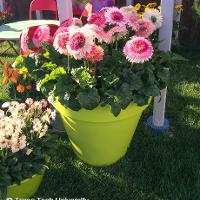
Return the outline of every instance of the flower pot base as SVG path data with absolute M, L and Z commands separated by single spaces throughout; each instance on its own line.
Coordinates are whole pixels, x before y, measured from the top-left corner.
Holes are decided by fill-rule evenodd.
M 37 191 L 42 181 L 43 177 L 43 175 L 34 175 L 31 179 L 27 179 L 23 181 L 22 181 L 20 185 L 17 185 L 15 184 L 9 187 L 8 188 L 8 193 L 7 197 L 14 199 L 17 198 L 24 198 L 26 199 L 32 197 Z
M 85 162 L 91 165 L 96 166 L 107 166 L 112 164 L 116 162 L 123 157 L 126 153 L 134 134 L 143 111 L 148 105 L 140 107 L 133 103 L 127 107 L 127 109 L 123 110 L 118 117 L 114 117 L 110 110 L 110 106 L 102 107 L 98 107 L 91 111 L 83 109 L 77 112 L 67 109 L 58 102 L 53 106 L 60 112 L 63 122 L 71 143 L 73 150 L 78 157 Z

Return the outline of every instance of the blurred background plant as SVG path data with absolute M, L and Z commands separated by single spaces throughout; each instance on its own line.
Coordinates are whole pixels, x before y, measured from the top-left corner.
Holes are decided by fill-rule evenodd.
M 6 3 L 8 2 L 4 3 L 4 10 L 2 11 L 0 11 L 0 25 L 10 22 L 14 20 L 14 15 L 15 17 L 14 12 L 14 10 L 12 6 L 8 3 Z
M 200 0 L 194 0 L 193 7 L 194 12 L 200 23 Z

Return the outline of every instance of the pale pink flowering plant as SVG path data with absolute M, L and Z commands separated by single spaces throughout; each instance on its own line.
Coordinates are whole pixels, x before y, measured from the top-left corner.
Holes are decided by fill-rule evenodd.
M 11 102 L 8 109 L 5 111 L 0 109 L 0 178 L 0 194 L 5 196 L 7 187 L 15 183 L 20 184 L 21 181 L 27 178 L 29 178 L 33 175 L 41 172 L 45 168 L 46 162 L 47 157 L 49 157 L 54 149 L 55 146 L 54 141 L 55 137 L 51 134 L 48 131 L 50 124 L 55 118 L 55 111 L 51 110 L 47 101 L 43 99 L 44 100 L 38 101 L 28 98 L 25 103 L 19 103 L 15 101 Z
M 37 88 L 46 95 L 50 99 L 52 104 L 55 102 L 56 98 L 66 107 L 78 112 L 82 108 L 90 110 L 94 109 L 99 106 L 103 106 L 110 105 L 112 113 L 117 117 L 121 110 L 126 108 L 131 102 L 135 102 L 138 106 L 147 104 L 150 96 L 156 96 L 160 94 L 160 90 L 166 87 L 169 74 L 170 59 L 174 56 L 168 53 L 163 53 L 158 50 L 158 31 L 157 27 L 161 27 L 161 19 L 158 26 L 155 22 L 150 20 L 149 14 L 145 13 L 137 12 L 133 6 L 120 8 L 114 7 L 110 7 L 102 8 L 98 13 L 94 13 L 89 16 L 86 24 L 79 23 L 79 25 L 74 24 L 72 19 L 67 20 L 55 33 L 53 45 L 43 44 L 44 51 L 41 52 L 29 62 L 27 62 L 28 57 L 25 57 L 18 62 L 16 67 L 20 69 L 26 65 L 27 70 L 37 84 Z M 160 20 L 162 17 L 158 9 L 156 15 Z

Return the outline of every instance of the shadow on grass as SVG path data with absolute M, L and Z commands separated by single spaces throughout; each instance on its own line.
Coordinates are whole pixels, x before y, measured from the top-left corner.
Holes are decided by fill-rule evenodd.
M 198 200 L 200 196 L 200 150 L 199 145 L 200 143 L 199 130 L 191 127 L 186 124 L 180 123 L 183 119 L 179 118 L 179 113 L 173 117 L 173 121 L 170 117 L 171 126 L 169 131 L 164 135 L 158 135 L 151 132 L 146 126 L 145 122 L 146 116 L 150 114 L 146 112 L 135 134 L 135 136 L 125 157 L 115 164 L 109 167 L 100 168 L 92 167 L 84 163 L 77 158 L 72 151 L 68 140 L 64 137 L 60 143 L 58 156 L 53 158 L 50 169 L 46 174 L 45 180 L 38 195 L 44 197 L 58 197 L 79 198 L 84 197 L 93 200 L 116 200 L 120 199 L 125 200 L 129 199 L 146 200 L 146 199 L 153 200 L 163 199 L 164 200 L 172 200 L 176 199 L 185 200 Z M 173 95 L 173 98 L 182 98 L 178 95 Z M 166 115 L 170 116 L 170 109 Z M 190 111 L 191 115 L 195 114 Z M 186 99 L 192 103 L 193 101 Z
M 152 111 L 152 106 L 145 112 L 136 132 L 132 142 L 125 157 L 112 166 L 101 168 L 92 167 L 84 163 L 77 158 L 72 151 L 68 140 L 64 137 L 60 142 L 58 156 L 54 157 L 51 163 L 51 168 L 46 174 L 45 179 L 38 194 L 41 197 L 58 197 L 79 198 L 84 197 L 93 200 L 200 200 L 200 126 L 198 123 L 200 120 L 200 99 L 198 95 L 198 90 L 191 94 L 188 90 L 181 86 L 184 91 L 177 92 L 176 85 L 185 81 L 189 84 L 194 83 L 198 84 L 199 76 L 198 77 L 199 69 L 195 67 L 196 61 L 192 64 L 186 64 L 173 69 L 168 94 L 166 114 L 170 122 L 170 128 L 166 134 L 162 135 L 156 134 L 150 131 L 146 126 L 146 120 Z M 182 94 L 185 92 L 187 95 Z

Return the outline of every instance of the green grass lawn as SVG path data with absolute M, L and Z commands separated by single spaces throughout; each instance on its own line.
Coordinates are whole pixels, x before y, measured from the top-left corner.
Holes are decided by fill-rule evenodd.
M 188 63 L 181 63 L 176 67 L 171 70 L 171 78 L 168 90 L 168 94 L 166 111 L 166 115 L 170 122 L 170 129 L 165 135 L 158 135 L 151 132 L 146 126 L 146 118 L 152 114 L 152 106 L 144 113 L 126 156 L 113 166 L 101 168 L 92 167 L 84 163 L 76 157 L 72 151 L 67 137 L 63 135 L 58 142 L 59 144 L 59 153 L 52 160 L 50 164 L 50 169 L 46 172 L 44 180 L 38 192 L 35 197 L 51 198 L 55 197 L 68 198 L 79 198 L 83 197 L 90 200 L 200 200 L 200 51 L 187 49 L 181 50 L 181 54 L 190 60 Z M 0 88 L 0 101 L 9 98 L 8 89 L 2 86 Z M 10 51 L 3 60 L 12 61 L 14 56 Z

